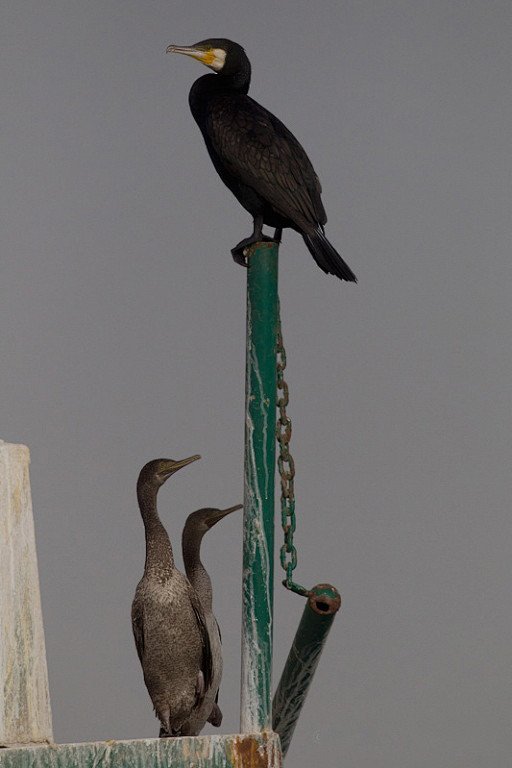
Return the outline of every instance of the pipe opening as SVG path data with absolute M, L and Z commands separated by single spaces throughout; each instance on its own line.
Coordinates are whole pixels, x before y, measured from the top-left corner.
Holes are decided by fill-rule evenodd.
M 341 601 L 340 595 L 336 589 L 330 585 L 326 584 L 320 584 L 313 588 L 309 593 L 308 604 L 313 611 L 319 615 L 334 615 L 340 607 Z

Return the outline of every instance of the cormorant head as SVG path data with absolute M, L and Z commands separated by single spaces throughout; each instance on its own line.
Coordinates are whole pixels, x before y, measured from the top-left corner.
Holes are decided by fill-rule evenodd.
M 165 483 L 167 479 L 179 469 L 201 458 L 198 454 L 178 461 L 163 458 L 149 461 L 142 469 L 139 475 L 137 486 L 138 490 L 144 487 L 156 490 Z
M 183 537 L 190 536 L 201 537 L 213 526 L 227 515 L 242 508 L 243 504 L 239 504 L 224 510 L 210 508 L 206 508 L 200 509 L 190 514 L 187 519 L 183 532 Z
M 211 38 L 199 42 L 191 46 L 183 46 L 169 45 L 166 50 L 167 53 L 174 52 L 184 54 L 192 57 L 198 60 L 216 72 L 225 75 L 230 75 L 238 73 L 243 68 L 250 67 L 248 59 L 242 46 L 234 42 L 224 38 Z

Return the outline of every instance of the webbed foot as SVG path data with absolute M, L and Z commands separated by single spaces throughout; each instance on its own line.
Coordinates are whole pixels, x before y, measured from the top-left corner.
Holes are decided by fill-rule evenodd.
M 254 236 L 247 237 L 238 243 L 231 251 L 233 259 L 236 263 L 247 268 L 249 266 L 248 259 L 248 249 L 257 242 L 274 242 L 274 238 L 262 234 L 257 238 L 255 240 Z
M 171 737 L 171 730 L 172 732 L 170 721 L 170 710 L 166 709 L 158 713 L 158 716 L 161 722 L 161 725 L 159 733 L 159 738 L 167 738 Z

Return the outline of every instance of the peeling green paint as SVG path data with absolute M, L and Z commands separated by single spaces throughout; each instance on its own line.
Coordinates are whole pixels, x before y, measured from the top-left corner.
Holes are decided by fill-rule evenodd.
M 310 590 L 307 602 L 274 697 L 273 706 L 273 729 L 280 735 L 283 757 L 287 753 L 290 742 L 313 678 L 330 629 L 341 604 L 341 599 L 337 590 L 329 584 L 319 584 Z
M 281 768 L 282 763 L 278 736 L 271 732 L 248 735 L 207 736 L 125 741 L 111 741 L 4 749 L 0 751 L 0 768 L 214 768 Z
M 277 265 L 278 245 L 274 243 L 257 243 L 250 250 L 247 285 L 246 405 L 244 475 L 244 509 L 242 655 L 241 728 L 242 733 L 271 729 L 271 684 L 273 621 L 274 490 L 275 474 L 277 315 Z

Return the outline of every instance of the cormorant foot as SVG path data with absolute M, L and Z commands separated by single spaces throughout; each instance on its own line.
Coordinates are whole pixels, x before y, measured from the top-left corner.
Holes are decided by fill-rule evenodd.
M 236 246 L 231 251 L 232 257 L 235 262 L 236 263 L 247 268 L 249 266 L 247 259 L 245 255 L 245 249 L 249 246 L 243 240 L 242 243 Z
M 159 738 L 170 738 L 172 730 L 170 720 L 170 709 L 166 709 L 158 712 L 158 716 L 160 720 L 161 727 L 159 733 Z
M 252 236 L 246 238 L 239 242 L 231 251 L 233 259 L 236 263 L 247 268 L 249 265 L 246 251 L 251 246 L 258 242 L 275 242 L 275 238 L 264 235 L 262 235 L 256 239 Z

